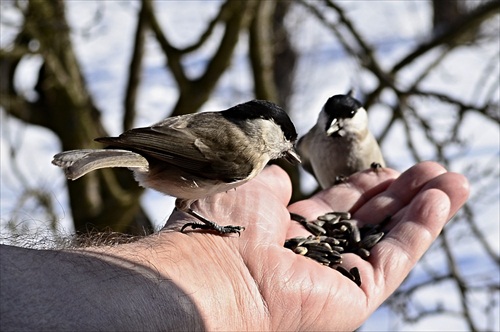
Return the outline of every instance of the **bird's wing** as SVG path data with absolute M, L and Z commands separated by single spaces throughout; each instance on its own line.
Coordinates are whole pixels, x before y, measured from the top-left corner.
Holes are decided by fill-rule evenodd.
M 150 127 L 132 129 L 125 132 L 118 137 L 107 137 L 95 139 L 112 147 L 124 148 L 138 153 L 147 158 L 153 158 L 178 167 L 190 173 L 203 177 L 229 182 L 240 180 L 246 177 L 252 170 L 252 166 L 247 162 L 242 163 L 238 148 L 231 145 L 232 138 L 231 131 L 220 130 L 214 121 L 217 114 L 203 113 L 203 121 L 198 121 L 200 114 L 169 118 Z

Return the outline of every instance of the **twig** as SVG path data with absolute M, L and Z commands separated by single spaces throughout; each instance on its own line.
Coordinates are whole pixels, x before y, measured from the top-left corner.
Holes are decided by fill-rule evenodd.
M 417 46 L 412 52 L 408 54 L 396 64 L 393 67 L 390 72 L 394 74 L 400 71 L 404 67 L 411 63 L 427 52 L 438 46 L 444 45 L 448 41 L 454 40 L 471 29 L 478 26 L 488 17 L 497 14 L 500 9 L 500 2 L 495 0 L 491 0 L 478 7 L 469 13 L 464 15 L 448 26 L 445 30 L 438 34 L 435 34 L 433 38 Z
M 470 331 L 478 331 L 470 312 L 467 306 L 467 294 L 468 290 L 465 282 L 462 278 L 459 269 L 458 265 L 452 252 L 449 244 L 447 238 L 447 231 L 445 227 L 441 232 L 440 236 L 442 240 L 442 247 L 444 251 L 448 263 L 448 267 L 453 278 L 458 288 L 460 296 L 460 305 L 462 309 L 462 315 L 467 323 Z
M 148 26 L 147 14 L 144 1 L 142 4 L 138 17 L 137 25 L 134 42 L 133 52 L 129 68 L 129 73 L 125 95 L 124 106 L 123 129 L 124 130 L 132 129 L 136 111 L 135 109 L 137 96 L 137 92 L 140 81 L 141 66 L 144 52 L 145 37 L 145 33 Z

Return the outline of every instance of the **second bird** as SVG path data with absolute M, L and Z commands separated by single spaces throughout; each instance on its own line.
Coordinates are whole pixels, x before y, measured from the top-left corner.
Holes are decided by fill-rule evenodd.
M 335 95 L 329 98 L 320 112 L 317 122 L 313 128 L 298 141 L 297 148 L 298 152 L 301 157 L 304 169 L 313 174 L 322 188 L 327 188 L 337 183 L 340 178 L 348 176 L 356 172 L 378 165 L 384 167 L 385 163 L 379 146 L 375 138 L 369 130 L 367 112 L 359 101 L 349 95 Z

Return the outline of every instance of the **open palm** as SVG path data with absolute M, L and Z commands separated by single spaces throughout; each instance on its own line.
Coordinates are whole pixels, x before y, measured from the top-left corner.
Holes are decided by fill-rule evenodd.
M 468 197 L 468 183 L 462 175 L 448 172 L 436 163 L 426 162 L 416 165 L 402 174 L 387 168 L 376 171 L 370 170 L 353 175 L 347 182 L 320 192 L 312 197 L 287 207 L 292 188 L 286 174 L 276 166 L 268 167 L 257 178 L 234 191 L 213 196 L 197 203 L 195 209 L 206 217 L 221 224 L 235 224 L 247 227 L 240 237 L 209 235 L 194 231 L 184 235 L 210 251 L 204 258 L 202 274 L 209 274 L 214 277 L 204 284 L 204 289 L 221 289 L 212 296 L 221 297 L 221 301 L 212 301 L 209 307 L 203 299 L 198 302 L 202 311 L 221 310 L 212 303 L 221 303 L 229 291 L 238 303 L 234 312 L 227 308 L 227 325 L 216 315 L 207 315 L 207 328 L 226 328 L 238 326 L 253 329 L 304 330 L 352 330 L 361 325 L 400 284 L 438 235 L 444 225 L 456 212 Z M 362 285 L 358 286 L 337 271 L 295 253 L 283 247 L 285 240 L 292 237 L 309 234 L 302 226 L 290 219 L 289 212 L 300 214 L 310 220 L 330 211 L 348 211 L 361 223 L 378 223 L 391 215 L 387 234 L 372 250 L 368 262 L 353 254 L 343 254 L 343 265 L 348 269 L 355 266 L 360 270 Z M 174 214 L 166 229 L 180 227 L 187 217 L 179 218 L 180 214 Z M 223 279 L 230 280 L 223 285 L 218 282 Z

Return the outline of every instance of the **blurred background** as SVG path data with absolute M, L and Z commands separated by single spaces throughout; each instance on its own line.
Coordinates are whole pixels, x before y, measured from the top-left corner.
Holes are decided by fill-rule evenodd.
M 1 0 L 0 5 L 0 57 L 1 175 L 0 225 L 2 243 L 46 247 L 63 242 L 70 234 L 109 230 L 134 235 L 148 234 L 162 227 L 173 208 L 173 199 L 138 187 L 128 170 L 99 170 L 73 182 L 66 181 L 61 170 L 51 165 L 52 156 L 62 150 L 100 147 L 92 138 L 118 134 L 129 128 L 149 125 L 166 117 L 200 111 L 217 111 L 254 98 L 272 100 L 287 109 L 301 136 L 312 127 L 323 104 L 331 96 L 352 90 L 368 111 L 371 128 L 380 143 L 388 165 L 402 172 L 421 160 L 436 160 L 452 171 L 464 173 L 471 183 L 472 194 L 466 206 L 457 214 L 405 282 L 360 330 L 383 330 L 500 331 L 500 187 L 499 180 L 500 128 L 500 2 L 491 0 L 367 1 L 298 0 L 226 1 L 89 1 Z M 294 186 L 294 200 L 306 197 L 318 187 L 314 179 L 300 169 L 286 166 Z

